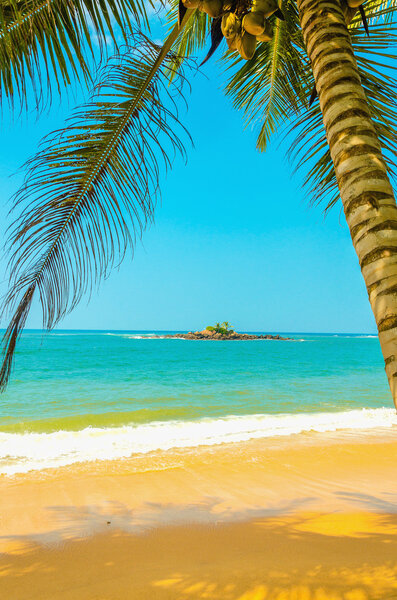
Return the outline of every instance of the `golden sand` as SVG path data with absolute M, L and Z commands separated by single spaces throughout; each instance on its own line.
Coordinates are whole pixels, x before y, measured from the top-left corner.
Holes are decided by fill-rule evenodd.
M 328 435 L 306 435 L 183 451 L 152 454 L 123 461 L 89 463 L 0 479 L 0 598 L 10 600 L 60 599 L 65 600 L 183 599 L 208 598 L 215 600 L 391 600 L 397 598 L 397 442 L 392 434 L 383 436 L 378 433 L 370 436 Z

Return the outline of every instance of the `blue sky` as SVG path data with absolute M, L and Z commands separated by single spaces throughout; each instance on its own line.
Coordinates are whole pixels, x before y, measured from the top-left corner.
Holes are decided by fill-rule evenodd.
M 292 170 L 285 160 L 285 149 L 272 143 L 265 154 L 257 152 L 255 131 L 244 129 L 242 114 L 234 110 L 222 92 L 225 79 L 220 65 L 214 59 L 191 79 L 192 91 L 188 96 L 188 112 L 182 110 L 181 119 L 193 137 L 195 147 L 189 149 L 187 166 L 178 158 L 167 176 L 162 178 L 162 202 L 157 209 L 156 223 L 145 233 L 142 244 L 138 243 L 133 262 L 128 258 L 92 295 L 90 302 L 84 301 L 61 324 L 62 328 L 112 329 L 197 329 L 216 321 L 228 320 L 239 330 L 330 332 L 372 332 L 376 330 L 358 263 L 340 205 L 325 218 L 320 207 L 311 208 L 301 186 L 301 175 L 292 175 Z M 0 194 L 1 236 L 4 240 L 9 198 L 21 182 L 22 173 L 10 177 L 36 149 L 43 135 L 62 125 L 75 101 L 54 102 L 50 112 L 37 120 L 33 114 L 13 121 L 5 110 L 0 131 Z M 41 328 L 40 307 L 34 306 L 28 322 L 28 327 Z M 5 259 L 0 260 L 2 290 L 6 289 Z

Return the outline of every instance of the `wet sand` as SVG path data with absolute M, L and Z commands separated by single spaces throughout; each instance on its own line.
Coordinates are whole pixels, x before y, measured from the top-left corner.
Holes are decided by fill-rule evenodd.
M 0 479 L 0 598 L 16 600 L 63 599 L 94 600 L 210 598 L 216 600 L 360 600 L 397 598 L 397 438 L 393 429 L 365 434 L 307 434 L 206 448 L 153 454 L 122 461 L 88 463 Z

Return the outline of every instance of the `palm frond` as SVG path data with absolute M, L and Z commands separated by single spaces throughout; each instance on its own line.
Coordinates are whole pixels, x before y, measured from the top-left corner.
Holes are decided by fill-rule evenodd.
M 304 182 L 314 203 L 327 199 L 326 210 L 334 204 L 339 197 L 331 158 L 326 140 L 321 113 L 318 104 L 308 107 L 310 94 L 314 87 L 314 80 L 309 62 L 306 55 L 295 2 L 287 0 L 283 5 L 283 12 L 286 18 L 286 22 L 273 21 L 274 34 L 272 42 L 260 44 L 253 58 L 236 71 L 241 62 L 238 57 L 228 68 L 235 71 L 227 86 L 226 93 L 232 97 L 234 106 L 244 112 L 246 126 L 260 127 L 257 143 L 258 149 L 265 150 L 269 139 L 276 130 L 286 133 L 291 145 L 288 154 L 298 168 L 310 168 Z M 397 7 L 397 0 L 370 0 L 365 3 L 368 22 L 371 28 L 369 40 L 363 29 L 362 19 L 358 11 L 350 27 L 352 38 L 363 83 L 369 102 L 377 130 L 390 171 L 394 173 L 394 155 L 396 148 L 396 91 L 393 74 L 394 66 L 390 50 L 395 44 L 394 25 L 386 20 L 392 17 Z
M 395 158 L 397 151 L 397 92 L 396 77 L 397 67 L 395 50 L 397 46 L 397 25 L 381 23 L 372 23 L 370 39 L 361 28 L 351 28 L 352 41 L 363 87 L 366 94 L 371 113 L 390 175 L 394 179 L 396 172 Z M 289 156 L 296 165 L 296 169 L 309 168 L 304 182 L 313 203 L 326 202 L 325 211 L 329 210 L 338 200 L 339 195 L 331 158 L 326 139 L 320 108 L 317 103 L 308 111 L 302 111 L 287 127 L 287 137 L 292 140 L 289 151 Z
M 226 93 L 232 97 L 234 107 L 244 111 L 246 125 L 260 126 L 257 144 L 258 149 L 264 150 L 271 136 L 278 127 L 289 119 L 294 113 L 302 108 L 302 103 L 306 104 L 305 98 L 310 94 L 309 81 L 310 66 L 304 51 L 304 44 L 300 29 L 296 4 L 293 0 L 287 0 L 283 5 L 283 13 L 286 19 L 282 22 L 273 16 L 273 39 L 269 42 L 259 44 L 254 57 L 234 73 L 227 86 Z M 237 58 L 229 67 L 234 70 L 240 63 L 241 59 Z
M 217 50 L 224 38 L 222 31 L 221 25 L 222 21 L 220 16 L 212 20 L 211 29 L 211 45 L 209 50 L 205 58 L 200 65 L 201 66 L 207 62 Z
M 36 104 L 43 105 L 46 99 L 51 98 L 51 91 L 54 81 L 58 91 L 72 79 L 77 77 L 87 81 L 91 78 L 89 64 L 95 52 L 105 50 L 109 39 L 115 44 L 119 35 L 125 40 L 131 30 L 131 18 L 137 23 L 147 24 L 146 4 L 143 0 L 10 0 L 0 3 L 0 100 L 8 99 L 11 105 L 17 100 L 26 106 L 28 89 L 32 88 Z M 148 6 L 152 5 L 153 0 L 148 0 Z
M 110 268 L 121 260 L 152 219 L 160 172 L 171 165 L 175 152 L 184 155 L 184 147 L 177 133 L 186 130 L 180 125 L 173 93 L 181 94 L 182 73 L 170 89 L 165 70 L 171 68 L 176 58 L 168 51 L 180 31 L 177 25 L 165 45 L 160 49 L 141 36 L 137 40 L 133 50 L 111 61 L 105 71 L 103 80 L 88 104 L 77 110 L 64 129 L 55 133 L 45 140 L 37 155 L 28 161 L 25 183 L 16 195 L 15 208 L 19 213 L 10 230 L 8 245 L 10 249 L 10 281 L 4 307 L 11 320 L 3 339 L 4 359 L 0 372 L 0 389 L 4 389 L 8 380 L 17 340 L 25 324 L 34 296 L 38 294 L 43 312 L 43 325 L 50 330 L 78 303 L 84 293 L 109 273 Z
M 205 46 L 211 26 L 212 19 L 205 13 L 195 8 L 189 21 L 181 31 L 173 46 L 172 51 L 176 55 L 177 59 L 176 67 L 182 65 L 184 60 L 190 57 Z M 167 14 L 167 21 L 171 29 L 178 18 L 179 0 L 172 0 L 170 9 Z M 171 81 L 176 76 L 177 70 L 176 68 L 169 72 L 169 77 Z
M 395 19 L 394 14 L 397 8 L 397 4 L 396 0 L 366 0 L 364 7 L 367 19 L 370 25 L 380 23 L 378 22 L 389 23 Z M 356 15 L 356 16 L 350 27 L 355 28 L 360 22 L 360 17 Z

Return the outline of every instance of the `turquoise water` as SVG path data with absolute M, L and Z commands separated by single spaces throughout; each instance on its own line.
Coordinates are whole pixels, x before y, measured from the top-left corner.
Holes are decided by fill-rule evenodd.
M 313 428 L 326 417 L 330 426 L 322 425 L 319 430 L 342 428 L 360 421 L 362 413 L 375 427 L 378 418 L 392 420 L 392 402 L 383 368 L 383 363 L 377 336 L 345 336 L 294 334 L 295 342 L 267 341 L 194 341 L 159 339 L 144 339 L 147 332 L 104 332 L 60 331 L 43 336 L 40 332 L 26 332 L 21 341 L 11 384 L 0 400 L 0 463 L 31 464 L 34 456 L 41 465 L 61 454 L 66 462 L 104 457 L 99 439 L 114 449 L 123 446 L 123 456 L 162 447 L 207 443 L 255 437 L 281 431 L 286 434 Z M 391 410 L 365 413 L 361 409 L 379 409 L 384 407 Z

